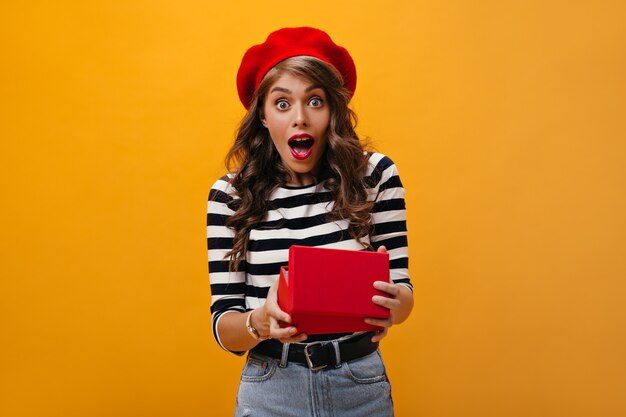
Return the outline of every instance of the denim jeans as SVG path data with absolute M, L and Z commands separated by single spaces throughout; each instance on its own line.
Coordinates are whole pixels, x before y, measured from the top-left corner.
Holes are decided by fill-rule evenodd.
M 391 388 L 380 353 L 376 351 L 370 355 L 344 363 L 338 368 L 331 366 L 318 371 L 312 371 L 305 365 L 290 362 L 284 367 L 279 366 L 280 361 L 254 352 L 249 353 L 242 374 L 237 399 L 235 417 L 288 417 L 292 416 L 321 417 L 384 417 L 393 416 L 393 405 L 391 395 Z

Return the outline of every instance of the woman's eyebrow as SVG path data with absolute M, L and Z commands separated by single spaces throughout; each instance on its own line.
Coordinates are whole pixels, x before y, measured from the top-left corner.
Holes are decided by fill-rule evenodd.
M 276 86 L 269 92 L 272 93 L 276 91 L 282 92 L 284 93 L 291 94 L 291 91 L 288 89 L 283 87 L 277 86 Z
M 277 86 L 276 86 L 271 89 L 270 93 L 272 93 L 276 91 L 281 92 L 288 94 L 292 94 L 291 90 L 288 89 L 283 87 Z M 315 89 L 321 89 L 322 87 L 318 85 L 311 85 L 307 87 L 306 86 L 305 92 L 308 92 Z

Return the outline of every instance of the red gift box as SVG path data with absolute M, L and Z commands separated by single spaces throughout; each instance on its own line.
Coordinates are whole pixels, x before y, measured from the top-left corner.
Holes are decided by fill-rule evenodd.
M 366 324 L 363 318 L 389 318 L 389 310 L 372 302 L 372 296 L 377 295 L 388 296 L 388 294 L 377 290 L 372 286 L 374 281 L 389 281 L 389 255 L 385 253 L 300 246 L 290 246 L 288 267 L 281 267 L 278 290 L 278 303 L 281 309 L 291 315 L 293 325 L 301 332 L 309 334 L 340 333 L 347 332 L 379 330 L 382 328 Z

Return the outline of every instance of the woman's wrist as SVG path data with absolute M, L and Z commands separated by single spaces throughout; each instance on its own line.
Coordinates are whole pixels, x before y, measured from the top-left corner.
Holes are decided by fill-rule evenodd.
M 261 334 L 260 328 L 261 328 L 254 316 L 254 313 L 259 309 L 254 309 L 248 313 L 246 320 L 246 328 L 251 337 L 255 339 L 260 341 L 265 340 L 271 338 L 267 335 Z

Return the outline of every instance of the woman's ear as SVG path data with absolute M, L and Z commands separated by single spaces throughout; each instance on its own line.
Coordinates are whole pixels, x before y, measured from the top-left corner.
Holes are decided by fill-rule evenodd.
M 262 124 L 266 129 L 267 127 L 267 123 L 265 119 L 263 118 L 260 119 Z

